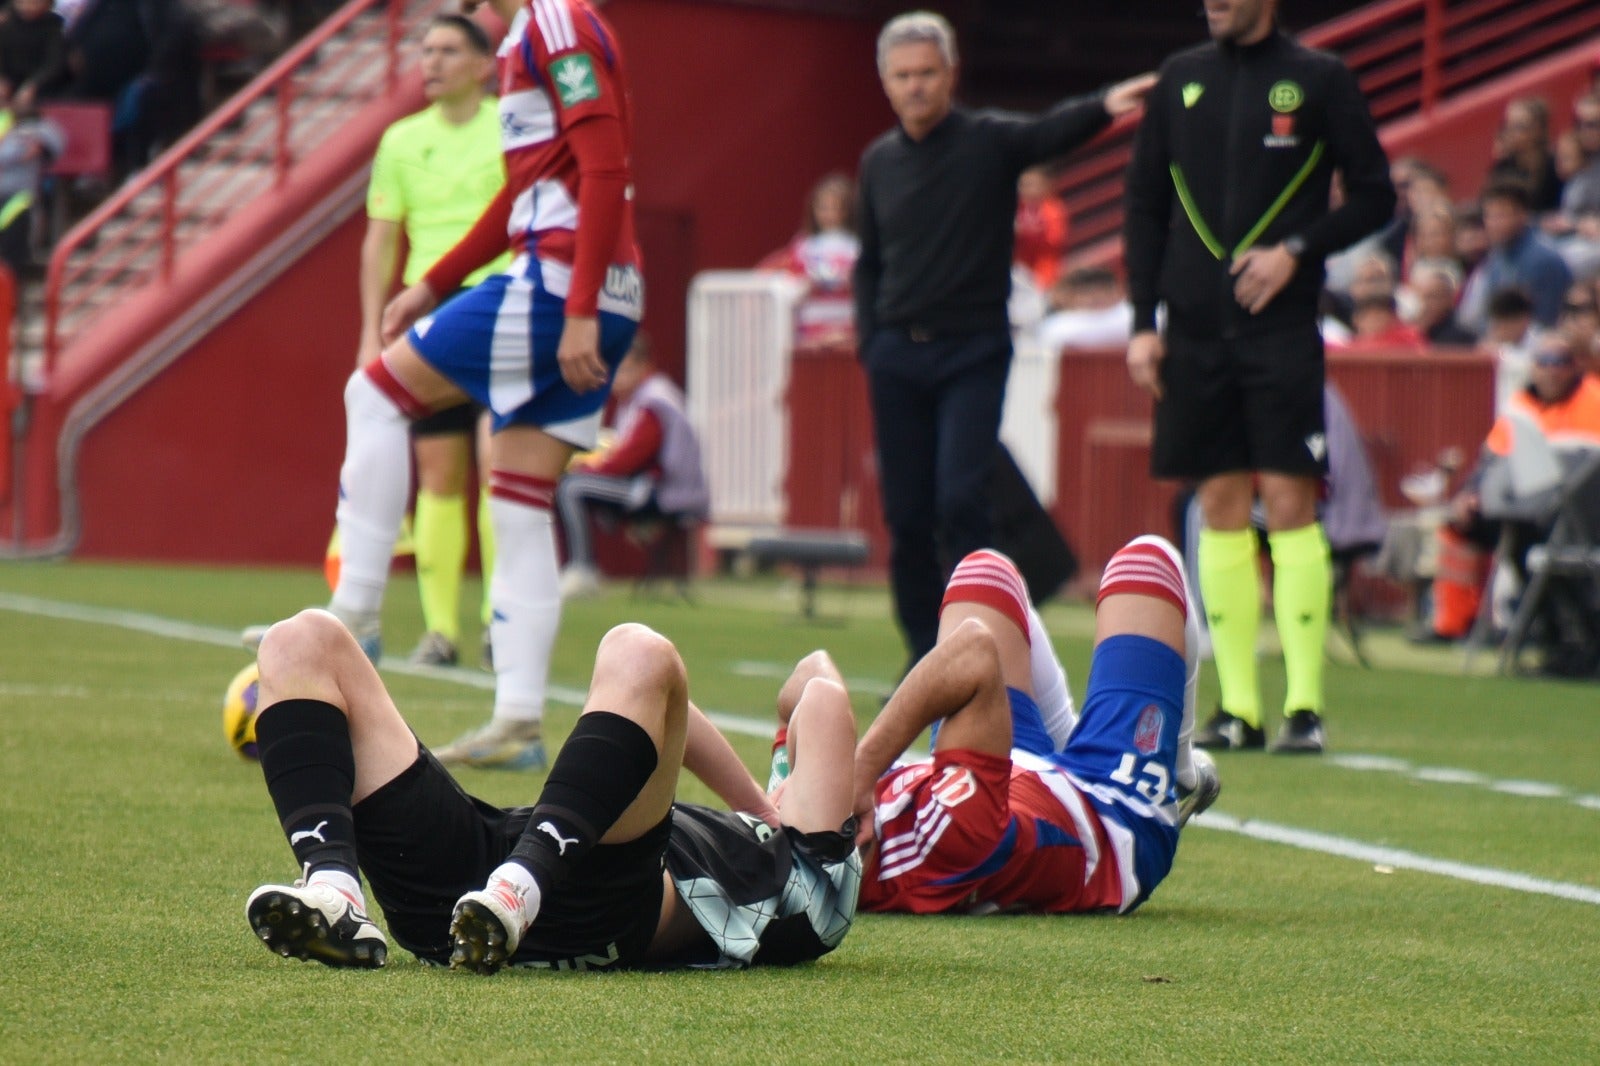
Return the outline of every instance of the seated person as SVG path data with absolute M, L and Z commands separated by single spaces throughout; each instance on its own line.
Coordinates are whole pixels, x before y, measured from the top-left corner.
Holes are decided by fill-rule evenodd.
M 1429 345 L 1437 347 L 1475 347 L 1478 342 L 1477 336 L 1460 324 L 1456 314 L 1456 304 L 1462 280 L 1460 267 L 1453 258 L 1428 258 L 1418 260 L 1412 269 L 1410 285 L 1417 301 L 1417 311 L 1412 323 L 1423 335 Z
M 1133 312 L 1117 276 L 1106 267 L 1082 267 L 1071 270 L 1056 283 L 1051 293 L 1052 311 L 1038 324 L 1037 335 L 1041 346 L 1053 354 L 1068 349 L 1126 348 L 1132 333 Z
M 642 333 L 616 370 L 611 390 L 618 400 L 618 439 L 601 455 L 592 459 L 578 458 L 558 484 L 555 497 L 569 560 L 561 575 L 560 588 L 563 599 L 594 595 L 600 586 L 589 530 L 589 518 L 597 510 L 610 515 L 704 516 L 709 500 L 698 438 L 688 418 L 683 393 L 671 379 L 655 370 L 647 339 Z
M 1536 337 L 1533 302 L 1521 287 L 1509 287 L 1497 291 L 1489 298 L 1487 324 L 1481 342 L 1496 355 L 1495 414 L 1502 413 L 1513 396 L 1527 386 L 1534 342 Z
M 1387 293 L 1372 293 L 1358 298 L 1353 305 L 1352 317 L 1353 337 L 1339 348 L 1347 352 L 1388 352 L 1401 350 L 1421 353 L 1426 348 L 1427 341 L 1417 329 L 1400 318 L 1394 295 Z
M 1425 640 L 1453 641 L 1467 637 L 1478 613 L 1487 577 L 1489 556 L 1504 531 L 1509 537 L 1509 559 L 1522 579 L 1527 549 L 1548 537 L 1549 519 L 1496 519 L 1484 514 L 1482 490 L 1490 464 L 1510 455 L 1516 430 L 1508 414 L 1500 415 L 1486 439 L 1481 459 L 1450 503 L 1450 520 L 1439 531 L 1439 561 L 1433 585 L 1433 616 L 1431 628 L 1420 636 Z M 1550 331 L 1536 340 L 1528 386 L 1514 394 L 1508 408 L 1532 419 L 1557 451 L 1600 448 L 1600 381 L 1583 371 L 1565 334 Z
M 31 271 L 35 205 L 38 199 L 46 168 L 66 147 L 65 135 L 56 123 L 40 116 L 31 98 L 17 94 L 9 110 L 0 110 L 0 257 L 13 272 L 20 275 Z

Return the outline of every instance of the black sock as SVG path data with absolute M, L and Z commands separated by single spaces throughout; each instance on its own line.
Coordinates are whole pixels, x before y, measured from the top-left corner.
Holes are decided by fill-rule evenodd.
M 648 733 L 635 722 L 611 712 L 596 711 L 583 714 L 558 754 L 525 829 L 509 858 L 528 869 L 544 894 L 554 889 L 611 827 L 641 791 L 658 765 L 659 755 Z
M 355 769 L 347 718 L 338 708 L 318 700 L 294 699 L 274 703 L 259 714 L 256 725 L 260 760 L 265 780 L 284 831 L 299 863 L 310 870 L 337 866 L 355 877 L 357 860 L 351 802 Z

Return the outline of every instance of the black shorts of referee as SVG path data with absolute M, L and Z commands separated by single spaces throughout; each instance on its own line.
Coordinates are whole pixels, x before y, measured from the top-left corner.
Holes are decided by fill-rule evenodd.
M 1227 337 L 1192 337 L 1170 328 L 1165 336 L 1166 356 L 1161 365 L 1162 398 L 1155 406 L 1151 469 L 1156 478 L 1200 480 L 1229 472 L 1262 471 L 1312 477 L 1325 475 L 1327 455 L 1323 407 L 1325 360 L 1322 338 L 1314 325 Z

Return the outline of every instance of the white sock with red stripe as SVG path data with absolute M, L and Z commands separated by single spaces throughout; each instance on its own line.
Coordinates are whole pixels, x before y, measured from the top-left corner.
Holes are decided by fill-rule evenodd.
M 1178 608 L 1184 617 L 1185 643 L 1184 654 L 1186 679 L 1177 749 L 1176 774 L 1179 787 L 1192 790 L 1196 781 L 1192 760 L 1192 740 L 1195 724 L 1200 642 L 1199 619 L 1181 556 L 1169 541 L 1157 535 L 1146 535 L 1135 539 L 1115 554 L 1103 573 L 1097 601 L 1107 595 L 1129 593 L 1153 596 L 1166 600 Z
M 490 511 L 498 550 L 491 582 L 491 631 L 496 677 L 495 720 L 536 721 L 542 719 L 551 656 L 560 621 L 561 606 L 556 548 L 551 507 L 555 485 L 554 481 L 494 469 L 490 478 Z
M 336 513 L 341 544 L 340 576 L 330 606 L 345 620 L 375 617 L 381 606 L 395 542 L 401 526 L 410 489 L 411 448 L 406 407 L 416 403 L 382 367 L 381 360 L 353 373 L 344 392 L 347 420 L 347 446 L 340 474 L 339 497 Z
M 989 549 L 981 549 L 966 556 L 953 572 L 947 585 L 941 608 L 952 602 L 976 602 L 999 611 L 1016 625 L 1029 645 L 1032 695 L 1056 749 L 1060 750 L 1076 723 L 1076 713 L 1065 674 L 1040 620 L 1029 599 L 1025 582 L 1013 562 L 1002 553 Z

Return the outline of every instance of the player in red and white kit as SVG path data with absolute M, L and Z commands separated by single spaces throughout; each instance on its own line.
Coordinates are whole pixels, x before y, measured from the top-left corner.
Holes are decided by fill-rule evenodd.
M 1098 598 L 1096 643 L 1084 706 L 1063 744 L 1046 725 L 1032 694 L 1041 633 L 1030 634 L 1030 610 L 1023 580 L 1008 558 L 990 550 L 970 554 L 955 570 L 945 592 L 937 645 L 905 678 L 857 748 L 855 809 L 866 860 L 859 904 L 862 910 L 942 913 L 1131 911 L 1146 899 L 1170 868 L 1182 823 L 1211 804 L 1221 790 L 1213 762 L 1192 746 L 1196 626 L 1178 552 L 1160 537 L 1142 537 L 1117 552 L 1104 572 Z M 919 732 L 935 727 L 932 761 L 894 766 Z
M 407 429 L 409 421 L 469 398 L 491 409 L 495 433 L 491 445 L 491 513 L 499 554 L 491 585 L 496 695 L 492 722 L 436 753 L 441 761 L 521 768 L 538 768 L 546 762 L 539 734 L 551 651 L 559 625 L 560 603 L 551 507 L 555 484 L 573 453 L 593 447 L 612 372 L 630 345 L 643 310 L 640 262 L 634 235 L 629 154 L 630 112 L 623 60 L 615 35 L 586 0 L 487 0 L 510 27 L 497 55 L 502 137 L 508 180 L 502 193 L 458 245 L 385 309 L 383 355 L 354 374 L 346 390 L 348 434 L 337 509 L 344 561 L 330 608 L 376 658 L 379 609 L 409 487 Z M 438 299 L 510 245 L 516 257 L 508 272 L 491 277 L 430 315 Z

